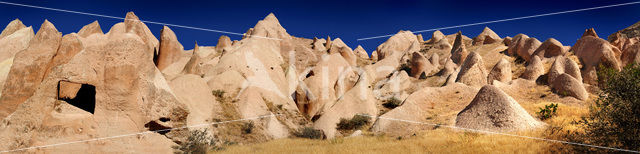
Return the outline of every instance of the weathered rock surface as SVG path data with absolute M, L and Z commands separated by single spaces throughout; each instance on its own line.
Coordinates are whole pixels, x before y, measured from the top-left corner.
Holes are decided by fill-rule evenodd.
M 541 58 L 549 58 L 561 55 L 564 55 L 565 53 L 566 52 L 564 47 L 560 42 L 553 38 L 550 38 L 546 40 L 533 52 L 533 55 L 535 55 Z
M 155 62 L 159 70 L 163 71 L 162 70 L 171 64 L 177 61 L 181 58 L 182 52 L 184 52 L 184 48 L 181 43 L 177 40 L 177 38 L 175 34 L 169 27 L 166 26 L 165 25 L 161 31 L 161 33 L 157 58 Z
M 1 39 L 12 34 L 17 31 L 21 29 L 22 29 L 27 27 L 18 19 L 14 19 L 16 20 L 11 21 L 3 30 L 0 34 L 0 39 Z
M 460 82 L 467 85 L 474 87 L 483 86 L 487 84 L 487 72 L 485 68 L 484 63 L 481 56 L 477 53 L 475 52 L 471 52 L 464 62 L 460 68 L 460 72 L 457 76 L 456 82 Z
M 572 52 L 578 57 L 582 65 L 581 71 L 584 84 L 585 83 L 592 84 L 596 84 L 597 76 L 596 69 L 601 65 L 618 70 L 622 68 L 620 60 L 621 52 L 618 48 L 612 45 L 605 40 L 588 35 L 579 39 L 576 43 L 570 50 Z
M 451 54 L 451 58 L 455 64 L 461 65 L 467 57 L 469 53 L 466 49 L 464 42 L 463 44 L 462 35 L 460 31 L 456 34 L 456 37 L 454 43 L 452 47 Z
M 358 45 L 353 51 L 357 57 L 364 59 L 369 59 L 369 56 L 365 50 L 362 46 Z
M 86 38 L 93 34 L 104 34 L 97 20 L 87 25 L 83 26 L 83 28 L 79 30 L 77 34 L 82 37 Z
M 501 38 L 492 30 L 487 27 L 485 27 L 483 31 L 477 36 L 474 38 L 473 39 L 473 45 L 491 44 L 497 42 L 501 41 Z
M 580 100 L 587 100 L 588 98 L 588 94 L 581 82 L 571 76 L 571 75 L 564 73 L 556 77 L 551 86 L 554 92 L 560 95 L 567 96 L 571 96 L 576 98 Z
M 555 60 L 551 67 L 547 76 L 547 83 L 552 84 L 556 79 L 559 76 L 566 73 L 576 79 L 577 81 L 582 82 L 582 78 L 578 64 L 574 61 L 568 58 L 563 56 L 558 56 Z
M 512 56 L 516 56 L 516 55 L 522 58 L 527 62 L 531 61 L 532 57 L 532 56 L 535 51 L 541 44 L 542 43 L 535 38 L 531 38 L 526 35 L 522 34 L 517 34 L 512 40 L 509 46 L 507 53 Z
M 493 81 L 496 80 L 502 82 L 508 82 L 512 80 L 511 64 L 505 59 L 501 59 L 492 69 L 489 73 L 487 79 L 487 83 L 489 84 L 493 84 Z
M 541 75 L 545 74 L 545 69 L 543 64 L 541 60 L 538 56 L 534 56 L 533 58 L 526 67 L 526 69 L 525 70 L 521 76 L 521 78 L 529 80 L 537 80 Z
M 399 31 L 398 33 L 391 37 L 386 41 L 382 44 L 378 46 L 375 52 L 377 52 L 377 56 L 378 60 L 381 60 L 386 58 L 393 54 L 400 53 L 412 53 L 420 50 L 420 43 L 417 39 L 417 38 L 412 32 L 408 31 Z

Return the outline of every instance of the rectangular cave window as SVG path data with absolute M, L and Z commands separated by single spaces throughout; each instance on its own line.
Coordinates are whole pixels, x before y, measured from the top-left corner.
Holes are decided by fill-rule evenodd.
M 96 93 L 95 86 L 88 84 L 77 83 L 68 81 L 59 81 L 57 88 L 57 99 L 64 101 L 76 107 L 93 114 L 95 109 L 95 97 Z

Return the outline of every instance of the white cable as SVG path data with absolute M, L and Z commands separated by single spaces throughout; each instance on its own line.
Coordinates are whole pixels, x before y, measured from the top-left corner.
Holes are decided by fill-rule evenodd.
M 549 13 L 534 15 L 519 17 L 504 19 L 490 21 L 482 22 L 467 24 L 452 26 L 436 28 L 424 30 L 420 30 L 412 32 L 413 33 L 419 33 L 432 31 L 448 29 L 464 27 L 470 26 L 481 25 L 485 24 L 502 22 L 509 21 L 531 18 L 562 14 L 577 12 L 607 8 L 621 6 L 636 4 L 640 3 L 640 0 L 635 2 L 624 3 L 595 7 L 587 8 L 572 10 L 557 12 Z M 389 35 L 384 35 L 371 37 L 361 38 L 357 39 L 357 41 L 389 37 L 390 37 L 396 34 L 387 34 Z
M 196 125 L 186 126 L 175 128 L 163 129 L 161 130 L 147 131 L 136 133 L 119 135 L 106 137 L 97 138 L 82 140 L 68 142 L 52 144 L 39 146 L 35 146 L 24 148 L 10 150 L 0 151 L 0 153 L 7 153 L 12 152 L 23 151 L 33 149 L 43 148 L 57 146 L 70 144 L 88 142 L 102 140 L 117 138 L 132 136 L 144 134 L 154 133 L 158 132 L 169 131 L 178 129 L 182 129 L 194 127 L 200 127 L 212 125 L 217 124 L 221 124 L 235 122 L 247 120 L 260 119 L 268 117 L 273 117 L 281 115 L 282 114 L 271 114 L 273 115 L 268 115 L 260 116 L 249 118 L 233 120 L 218 122 L 200 124 Z
M 422 122 L 407 120 L 391 118 L 381 117 L 377 117 L 369 115 L 364 114 L 360 114 L 358 115 L 366 116 L 374 118 L 389 120 L 399 121 L 403 122 L 428 125 L 440 127 L 445 127 L 454 129 L 458 129 L 466 131 L 474 132 L 478 132 L 490 134 L 494 134 L 507 136 L 518 137 L 529 139 L 547 141 L 551 142 L 555 142 L 567 144 L 583 146 L 596 148 L 614 150 L 619 151 L 636 153 L 640 153 L 640 151 L 629 150 L 625 149 L 607 147 L 603 146 L 592 145 L 588 144 L 572 142 L 557 140 L 543 138 L 526 136 L 517 135 L 505 133 L 487 131 L 460 127 L 448 125 L 443 125 L 430 123 Z
M 4 4 L 18 6 L 33 8 L 48 10 L 55 11 L 70 13 L 85 15 L 92 16 L 108 18 L 124 20 L 128 20 L 127 19 L 120 17 L 90 13 L 76 11 L 46 7 L 31 5 L 16 3 L 15 3 L 0 1 L 0 4 Z M 140 20 L 138 20 L 144 23 L 154 24 L 161 25 L 184 28 L 189 29 L 199 30 L 213 32 L 228 34 L 243 36 L 245 35 L 242 33 L 238 33 L 219 30 L 210 29 L 188 26 L 173 24 L 159 22 Z M 272 38 L 268 37 L 258 36 L 246 35 L 248 36 L 260 38 L 271 39 L 276 40 L 280 40 L 282 39 L 276 38 Z

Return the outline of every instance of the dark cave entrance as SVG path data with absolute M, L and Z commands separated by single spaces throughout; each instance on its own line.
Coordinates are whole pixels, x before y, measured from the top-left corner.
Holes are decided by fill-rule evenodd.
M 67 102 L 69 104 L 88 112 L 94 115 L 95 107 L 95 97 L 96 93 L 95 86 L 89 84 L 85 84 L 77 83 L 66 81 L 59 81 L 57 88 L 57 99 Z

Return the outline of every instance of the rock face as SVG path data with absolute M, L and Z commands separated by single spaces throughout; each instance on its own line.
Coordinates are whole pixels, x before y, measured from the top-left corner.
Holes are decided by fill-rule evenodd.
M 139 36 L 143 41 L 148 46 L 150 50 L 149 52 L 153 51 L 154 48 L 157 49 L 159 43 L 158 39 L 154 36 L 146 25 L 142 22 L 140 20 L 133 12 L 128 12 L 125 18 L 124 24 L 125 32 L 133 33 Z
M 492 69 L 489 73 L 487 79 L 487 83 L 489 84 L 493 84 L 493 81 L 496 80 L 502 82 L 508 82 L 512 80 L 511 64 L 505 59 L 501 59 Z
M 357 57 L 364 59 L 369 59 L 369 57 L 367 53 L 362 46 L 358 45 L 353 51 Z
M 161 34 L 159 46 L 158 56 L 155 62 L 159 70 L 163 71 L 162 70 L 171 64 L 177 61 L 181 58 L 182 53 L 184 49 L 182 45 L 177 39 L 177 38 L 175 34 L 169 27 L 166 26 L 165 25 L 161 31 Z
M 550 38 L 546 40 L 533 52 L 533 54 L 542 58 L 549 58 L 557 56 L 562 55 L 566 52 L 564 47 L 560 42 L 553 38 Z
M 456 36 L 451 52 L 451 58 L 453 61 L 455 63 L 459 65 L 463 63 L 469 53 L 466 49 L 465 45 L 462 41 L 462 35 L 460 31 L 456 34 Z
M 0 100 L 0 118 L 4 118 L 15 111 L 19 104 L 23 103 L 27 99 L 33 95 L 37 87 L 43 79 L 45 72 L 49 69 L 46 67 L 57 51 L 63 35 L 55 28 L 53 24 L 45 20 L 40 29 L 30 43 L 28 48 L 25 50 L 17 53 L 3 89 L 3 94 Z
M 541 44 L 542 43 L 535 38 L 530 38 L 526 35 L 522 34 L 517 34 L 512 40 L 507 51 L 509 55 L 515 56 L 516 55 L 522 58 L 527 62 L 531 61 L 533 53 Z
M 473 45 L 490 44 L 501 41 L 501 38 L 493 31 L 487 27 L 484 28 L 484 29 L 477 37 L 473 38 Z
M 595 84 L 597 80 L 597 75 L 596 70 L 599 65 L 603 65 L 606 67 L 612 68 L 617 70 L 621 70 L 621 63 L 619 59 L 621 55 L 621 51 L 616 47 L 611 44 L 605 40 L 589 35 L 587 35 L 579 39 L 576 43 L 570 50 L 572 52 L 579 58 L 582 65 L 581 73 L 584 83 Z
M 571 76 L 571 75 L 564 73 L 556 77 L 551 86 L 554 92 L 560 95 L 569 96 L 575 97 L 576 98 L 580 100 L 587 100 L 588 98 L 588 94 L 584 87 L 583 87 L 581 82 Z
M 599 38 L 597 34 L 594 29 L 595 28 L 588 28 L 590 29 L 586 29 L 582 36 L 583 37 L 587 36 L 591 36 L 594 37 Z
M 622 51 L 621 61 L 623 66 L 627 66 L 628 64 L 640 62 L 640 58 L 638 50 L 640 50 L 640 36 L 640 21 L 624 29 L 612 34 L 608 37 L 608 41 Z
M 15 54 L 27 48 L 29 44 L 29 43 L 34 36 L 34 33 L 32 27 L 27 27 L 17 30 L 12 33 L 0 38 L 0 62 L 10 59 L 15 56 Z M 11 23 L 10 23 L 5 30 L 7 32 L 3 32 L 3 34 L 8 33 L 12 27 Z M 15 24 L 16 21 L 11 22 Z
M 460 72 L 457 76 L 456 82 L 460 82 L 467 85 L 471 86 L 476 87 L 482 86 L 487 84 L 487 72 L 485 69 L 484 63 L 481 56 L 479 54 L 475 52 L 471 52 L 464 62 L 460 68 Z
M 540 58 L 538 56 L 534 56 L 530 63 L 527 66 L 525 71 L 522 75 L 521 78 L 529 80 L 535 80 L 539 77 L 545 73 L 545 69 Z
M 203 67 L 204 63 L 202 59 L 204 59 L 199 55 L 202 55 L 198 52 L 200 52 L 199 47 L 196 43 L 194 48 L 190 59 L 186 64 L 182 72 L 186 74 L 190 74 L 203 75 L 204 73 Z
M 558 56 L 555 60 L 550 69 L 547 78 L 547 83 L 552 84 L 556 79 L 559 76 L 566 73 L 576 79 L 577 81 L 582 82 L 582 78 L 578 64 L 574 61 L 568 58 L 563 56 Z
M 415 78 L 419 78 L 424 72 L 425 75 L 429 75 L 433 68 L 432 64 L 421 54 L 419 52 L 415 52 L 412 54 L 411 63 L 411 76 Z
M 232 42 L 230 38 L 228 36 L 222 35 L 224 36 L 220 36 L 219 40 L 218 38 L 218 44 L 217 42 L 216 48 L 218 51 L 222 51 L 224 48 L 232 46 Z
M 83 26 L 84 27 L 80 30 L 79 30 L 77 34 L 80 36 L 85 38 L 88 37 L 93 34 L 103 34 L 103 31 L 101 29 L 99 24 L 97 20 L 90 24 Z
M 431 38 L 428 42 L 429 43 L 435 43 L 445 38 L 445 36 L 441 31 L 437 30 L 435 31 L 434 31 Z
M 252 37 L 269 39 L 270 38 L 273 40 L 281 39 L 285 40 L 292 39 L 292 38 L 280 24 L 278 20 L 273 13 L 268 14 L 264 19 L 259 21 L 255 26 L 247 31 L 244 38 L 250 38 Z
M 487 85 L 482 87 L 475 97 L 467 107 L 457 114 L 456 122 L 455 126 L 471 129 L 498 132 L 505 132 L 529 129 L 537 128 L 542 126 L 545 124 L 535 119 L 525 110 L 511 97 L 496 87 L 491 85 Z
M 375 52 L 377 52 L 378 60 L 381 60 L 386 58 L 393 54 L 398 53 L 410 53 L 415 52 L 420 50 L 420 43 L 417 39 L 417 38 L 412 32 L 408 31 L 401 31 L 391 37 L 385 42 L 379 46 L 377 48 Z
M 14 19 L 16 20 L 11 21 L 0 34 L 0 39 L 1 39 L 12 34 L 17 31 L 21 29 L 26 28 L 26 26 L 18 19 Z

